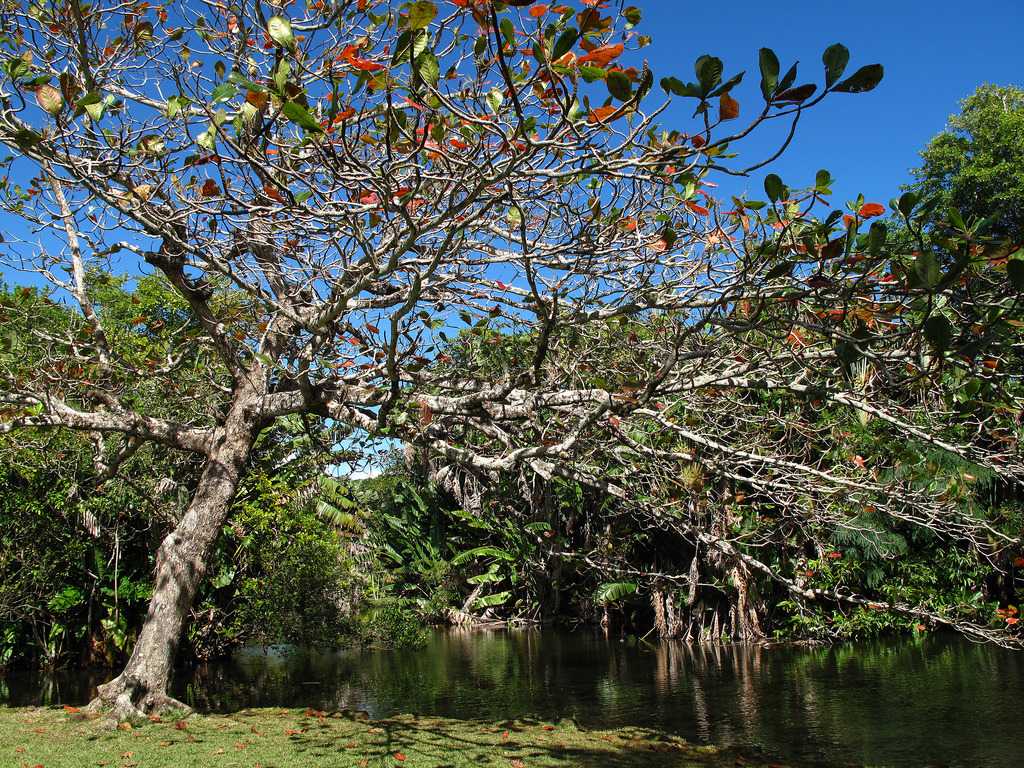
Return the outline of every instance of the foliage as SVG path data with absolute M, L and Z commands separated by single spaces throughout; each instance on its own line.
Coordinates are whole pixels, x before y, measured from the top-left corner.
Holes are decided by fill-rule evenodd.
M 918 179 L 912 188 L 925 199 L 937 198 L 942 209 L 954 207 L 965 220 L 989 220 L 992 233 L 1019 245 L 1024 243 L 1024 90 L 1013 86 L 982 85 L 962 102 L 960 112 L 950 117 L 947 129 L 932 139 L 921 154 L 923 164 L 913 172 Z

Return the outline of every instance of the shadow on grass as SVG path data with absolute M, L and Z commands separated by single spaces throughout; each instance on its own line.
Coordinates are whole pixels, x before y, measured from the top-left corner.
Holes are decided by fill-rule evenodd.
M 329 713 L 313 710 L 243 710 L 230 715 L 197 715 L 178 721 L 163 719 L 134 727 L 124 724 L 113 730 L 82 714 L 58 709 L 0 709 L 0 765 L 80 768 L 89 765 L 155 768 L 175 768 L 195 766 L 233 768 L 376 768 L 383 766 L 418 768 L 463 768 L 491 766 L 506 768 L 698 768 L 765 765 L 706 747 L 691 745 L 682 739 L 638 727 L 591 732 L 568 720 L 549 722 L 526 720 L 494 722 L 405 715 L 373 721 L 363 713 Z
M 387 764 L 429 765 L 435 768 L 460 768 L 464 766 L 574 766 L 585 768 L 659 768 L 663 766 L 731 766 L 737 764 L 734 755 L 723 755 L 713 748 L 693 745 L 680 738 L 641 728 L 622 728 L 610 731 L 587 731 L 570 720 L 547 722 L 528 720 L 493 722 L 430 717 L 400 716 L 377 721 L 362 721 L 347 713 L 340 718 L 365 724 L 366 740 L 361 744 L 338 744 L 337 729 L 329 724 L 339 716 L 324 716 L 307 719 L 307 727 L 289 737 L 297 752 L 322 761 L 361 748 L 368 765 Z

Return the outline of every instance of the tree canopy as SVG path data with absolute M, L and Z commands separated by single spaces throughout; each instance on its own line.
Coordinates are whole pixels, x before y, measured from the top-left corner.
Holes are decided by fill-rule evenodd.
M 144 442 L 191 455 L 202 466 L 187 508 L 160 546 L 148 616 L 124 673 L 101 688 L 100 699 L 124 716 L 173 704 L 165 691 L 178 641 L 261 434 L 281 418 L 314 418 L 340 434 L 399 439 L 470 483 L 495 482 L 511 471 L 581 483 L 621 502 L 621 512 L 690 541 L 735 584 L 740 636 L 757 637 L 744 586 L 759 573 L 800 602 L 830 599 L 1013 642 L 956 610 L 816 588 L 773 553 L 794 529 L 874 532 L 876 519 L 922 529 L 995 559 L 1018 540 L 936 481 L 929 454 L 1011 483 L 1021 479 L 1017 379 L 1020 371 L 1018 261 L 1004 244 L 908 194 L 887 206 L 861 199 L 832 211 L 829 172 L 800 187 L 768 174 L 762 199 L 715 199 L 715 175 L 755 173 L 774 157 L 743 158 L 742 139 L 765 122 L 790 128 L 774 156 L 791 144 L 800 115 L 826 98 L 846 98 L 879 85 L 883 68 L 873 63 L 847 73 L 851 53 L 838 43 L 825 50 L 812 83 L 761 48 L 755 87 L 742 96 L 743 75 L 709 54 L 695 58 L 692 83 L 670 74 L 658 80 L 637 54 L 646 44 L 640 9 L 481 0 L 313 3 L 286 11 L 257 3 L 201 8 L 192 4 L 87 6 L 72 0 L 52 7 L 9 5 L 0 14 L 6 58 L 0 96 L 0 141 L 12 150 L 2 203 L 35 233 L 7 237 L 6 263 L 52 284 L 53 293 L 10 308 L 24 334 L 3 360 L 4 431 L 71 429 L 95 436 L 98 460 L 114 470 Z M 118 331 L 93 274 L 111 276 L 120 265 L 155 275 L 176 296 L 165 305 L 141 307 L 130 329 Z M 78 306 L 61 329 L 42 328 L 35 315 L 58 300 Z M 662 125 L 674 98 L 695 107 L 686 126 Z M 913 237 L 890 238 L 880 218 L 889 209 Z M 873 441 L 871 430 L 906 443 L 898 454 Z

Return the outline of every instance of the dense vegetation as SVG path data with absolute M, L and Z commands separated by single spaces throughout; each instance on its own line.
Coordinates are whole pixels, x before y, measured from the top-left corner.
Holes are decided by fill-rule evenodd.
M 871 601 L 917 605 L 984 623 L 1014 625 L 1024 562 L 1019 550 L 1004 549 L 995 561 L 952 543 L 940 532 L 864 514 L 856 527 L 796 530 L 774 543 L 773 557 L 813 588 L 865 596 L 864 604 L 800 604 L 767 578 L 739 584 L 734 573 L 708 563 L 697 590 L 678 583 L 699 561 L 693 543 L 640 523 L 618 500 L 576 481 L 507 473 L 485 485 L 413 451 L 394 451 L 379 478 L 351 481 L 339 479 L 334 468 L 348 456 L 335 431 L 320 420 L 283 421 L 256 444 L 251 468 L 219 538 L 209 580 L 197 600 L 185 645 L 190 658 L 211 659 L 247 642 L 317 644 L 356 642 L 416 644 L 426 624 L 510 622 L 602 623 L 612 633 L 660 634 L 710 642 L 744 636 L 733 612 L 740 586 L 750 595 L 750 619 L 765 636 L 780 639 L 854 639 L 931 629 L 920 618 L 873 609 Z M 198 465 L 152 445 L 133 452 L 117 474 L 94 462 L 89 437 L 69 433 L 3 435 L 0 447 L 0 665 L 120 664 L 136 638 L 150 595 L 154 547 L 180 514 L 198 478 Z M 964 102 L 963 111 L 926 149 L 912 189 L 932 210 L 953 211 L 980 236 L 1015 239 L 1021 201 L 1012 184 L 1024 162 L 1024 94 L 1016 89 L 985 86 Z M 830 439 L 807 444 L 807 433 L 765 435 L 768 440 L 796 440 L 791 451 L 844 452 L 841 461 L 888 455 L 894 459 L 885 471 L 902 473 L 923 492 L 953 497 L 966 513 L 1012 534 L 1024 525 L 1019 490 L 996 479 L 986 467 L 950 458 L 876 418 L 811 403 L 811 424 Z M 129 282 L 93 274 L 90 289 L 107 321 L 106 333 L 146 360 L 165 356 L 161 328 L 190 321 L 172 292 L 156 276 Z M 74 320 L 67 310 L 33 289 L 11 288 L 3 296 L 7 356 L 32 355 L 12 321 L 26 317 L 54 334 Z M 473 331 L 451 340 L 444 365 L 501 370 L 529 344 Z M 772 508 L 751 495 L 736 492 L 717 523 L 752 533 L 771 529 Z M 212 395 L 198 378 L 178 380 L 177 407 Z M 678 483 L 698 495 L 711 479 L 694 466 L 683 468 Z M 977 385 L 968 380 L 956 395 L 962 408 L 978 408 Z M 607 332 L 634 337 L 658 333 L 655 324 L 636 324 Z M 941 254 L 951 246 L 939 226 L 921 232 Z M 591 368 L 606 377 L 629 359 L 592 360 Z M 788 407 L 770 396 L 758 396 L 749 407 L 770 410 Z M 139 380 L 134 398 L 166 398 Z
M 0 6 L 0 78 L 1 210 L 20 221 L 0 247 L 5 274 L 34 276 L 0 292 L 0 664 L 106 664 L 121 668 L 91 704 L 123 722 L 180 708 L 167 689 L 180 648 L 193 660 L 221 655 L 245 642 L 416 644 L 426 623 L 599 622 L 607 631 L 702 642 L 864 638 L 888 632 L 955 630 L 979 640 L 1024 646 L 1016 605 L 1021 546 L 1024 249 L 1020 241 L 1021 94 L 1013 89 L 982 88 L 927 150 L 915 185 L 890 202 L 832 201 L 832 175 L 790 183 L 768 172 L 762 196 L 715 199 L 716 176 L 757 174 L 792 143 L 801 114 L 827 99 L 852 99 L 882 83 L 881 64 L 850 66 L 851 52 L 839 42 L 825 48 L 811 83 L 768 48 L 758 51 L 756 84 L 708 53 L 693 61 L 693 83 L 647 67 L 641 8 L 588 1 L 552 6 L 535 2 L 338 0 L 266 11 L 263 5 L 13 3 Z M 355 482 L 344 472 L 381 445 L 394 448 L 380 476 Z M 744 138 L 765 124 L 789 126 L 763 157 L 745 157 Z

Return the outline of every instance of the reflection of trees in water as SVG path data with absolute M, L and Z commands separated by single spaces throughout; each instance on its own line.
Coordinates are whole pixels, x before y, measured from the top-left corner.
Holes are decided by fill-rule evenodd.
M 365 709 L 375 717 L 403 712 L 489 720 L 520 716 L 573 717 L 585 726 L 644 725 L 673 731 L 685 737 L 725 745 L 763 744 L 767 752 L 799 764 L 830 763 L 1011 765 L 1000 739 L 1019 732 L 1024 706 L 1019 692 L 1024 681 L 1024 654 L 931 637 L 918 643 L 878 644 L 811 649 L 732 646 L 692 646 L 677 642 L 627 644 L 598 635 L 527 632 L 495 633 L 468 630 L 436 634 L 426 647 L 414 651 L 248 652 L 230 661 L 180 673 L 175 692 L 203 711 L 230 711 L 253 706 L 312 707 L 326 710 Z M 24 705 L 81 704 L 88 701 L 104 672 L 65 671 L 50 675 L 17 673 L 0 678 L 0 702 Z

